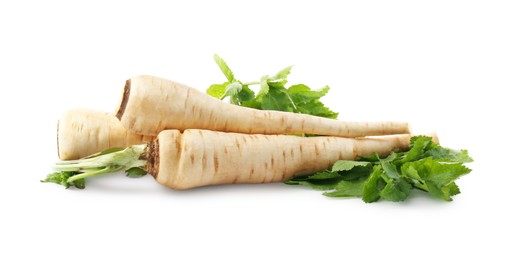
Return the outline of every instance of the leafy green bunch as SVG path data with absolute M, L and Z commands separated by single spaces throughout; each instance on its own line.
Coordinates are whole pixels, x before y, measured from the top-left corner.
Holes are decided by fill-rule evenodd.
M 273 110 L 307 114 L 334 119 L 338 117 L 338 113 L 332 111 L 323 104 L 319 99 L 328 93 L 330 86 L 326 86 L 318 90 L 313 90 L 304 84 L 299 84 L 293 85 L 287 88 L 286 85 L 288 82 L 287 78 L 291 71 L 291 66 L 284 68 L 272 76 L 266 75 L 262 76 L 259 81 L 247 82 L 242 82 L 236 79 L 233 72 L 222 58 L 215 54 L 214 59 L 221 70 L 227 79 L 227 81 L 219 84 L 213 84 L 206 90 L 207 94 L 222 100 L 229 96 L 229 102 L 233 104 L 263 110 Z M 255 85 L 259 85 L 259 90 L 257 94 L 249 87 Z
M 127 176 L 134 178 L 145 176 L 147 173 L 145 167 L 146 161 L 141 158 L 145 151 L 146 145 L 134 145 L 127 148 L 111 148 L 77 160 L 59 161 L 53 167 L 56 171 L 47 175 L 47 177 L 40 182 L 55 183 L 63 186 L 66 188 L 73 186 L 79 189 L 85 189 L 85 178 L 107 173 L 125 171 Z
M 454 180 L 472 171 L 463 164 L 473 161 L 466 150 L 455 151 L 441 146 L 432 141 L 431 137 L 423 136 L 416 136 L 411 139 L 409 151 L 401 152 L 393 152 L 385 158 L 380 158 L 377 154 L 354 161 L 344 160 L 337 161 L 330 170 L 319 172 L 313 175 L 294 178 L 286 182 L 287 184 L 308 186 L 314 189 L 327 191 L 322 194 L 331 197 L 361 197 L 364 202 L 374 202 L 380 199 L 397 202 L 406 200 L 413 189 L 421 190 L 447 201 L 452 201 L 451 196 L 461 193 Z

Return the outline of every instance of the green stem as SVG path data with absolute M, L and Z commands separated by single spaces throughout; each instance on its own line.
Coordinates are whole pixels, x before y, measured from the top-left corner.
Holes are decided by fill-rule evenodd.
M 69 173 L 73 172 L 77 173 L 67 179 L 67 182 L 71 182 L 97 175 L 106 173 L 117 172 L 124 170 L 125 171 L 131 168 L 138 167 L 143 168 L 146 164 L 145 160 L 140 159 L 145 154 L 146 144 L 141 145 L 134 145 L 124 149 L 116 150 L 113 149 L 78 160 L 62 161 L 57 162 L 52 168 L 59 173 Z
M 93 176 L 105 173 L 115 172 L 119 171 L 123 169 L 122 167 L 107 167 L 100 170 L 96 170 L 83 173 L 71 176 L 67 181 L 70 182 L 76 181 L 77 180 L 82 179 Z
M 252 82 L 243 83 L 243 85 L 248 85 L 246 86 L 252 85 L 256 85 L 261 83 L 258 81 L 254 81 Z
M 291 103 L 295 113 L 301 113 L 298 110 L 298 109 L 294 102 L 290 96 L 287 92 L 283 92 L 287 97 L 290 101 Z

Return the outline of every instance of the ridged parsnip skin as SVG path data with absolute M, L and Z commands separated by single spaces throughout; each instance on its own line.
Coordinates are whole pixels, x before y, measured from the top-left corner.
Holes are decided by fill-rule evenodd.
M 61 118 L 58 123 L 57 138 L 58 153 L 61 160 L 69 160 L 78 159 L 110 148 L 119 147 L 127 147 L 136 144 L 142 144 L 154 139 L 156 137 L 136 134 L 124 128 L 118 119 L 111 113 L 104 112 L 86 109 L 74 109 L 66 112 Z
M 338 160 L 344 159 L 351 160 L 361 156 L 368 156 L 375 152 L 384 156 L 397 149 L 407 149 L 411 136 L 407 134 L 355 139 L 351 138 L 329 137 L 302 137 L 286 135 L 256 135 L 220 132 L 205 130 L 186 130 L 183 134 L 176 130 L 167 130 L 160 133 L 158 137 L 158 156 L 154 159 L 156 165 L 148 165 L 148 169 L 157 169 L 159 172 L 150 172 L 159 183 L 174 189 L 184 190 L 207 185 L 245 183 L 257 183 L 280 182 L 299 175 L 309 174 L 327 169 Z
M 167 129 L 177 129 L 182 131 L 186 129 L 204 129 L 228 132 L 255 134 L 285 134 L 302 133 L 346 137 L 353 137 L 410 133 L 408 123 L 400 122 L 347 122 L 308 115 L 286 112 L 259 110 L 229 104 L 185 85 L 161 78 L 150 76 L 138 76 L 127 80 L 123 96 L 117 116 L 126 128 L 138 133 L 148 135 L 156 135 L 161 131 Z

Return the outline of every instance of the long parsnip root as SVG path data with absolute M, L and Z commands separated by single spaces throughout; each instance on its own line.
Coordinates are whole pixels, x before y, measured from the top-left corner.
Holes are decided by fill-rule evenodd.
M 142 144 L 154 139 L 156 137 L 136 134 L 124 128 L 120 122 L 113 114 L 109 113 L 86 109 L 75 109 L 66 112 L 58 122 L 57 137 L 57 142 L 59 158 L 63 160 L 69 160 L 78 159 L 110 148 L 119 147 L 127 147 L 136 144 Z
M 345 137 L 354 137 L 410 133 L 408 124 L 403 122 L 346 122 L 303 114 L 298 114 L 286 112 L 259 110 L 228 104 L 189 87 L 169 80 L 151 76 L 138 76 L 128 80 L 125 85 L 123 97 L 118 110 L 117 116 L 126 128 L 138 133 L 146 135 L 156 135 L 166 129 L 177 129 L 182 131 L 186 129 L 204 129 L 228 132 L 255 134 L 290 134 L 301 133 Z
M 188 189 L 201 186 L 220 184 L 281 182 L 296 176 L 309 174 L 327 169 L 339 159 L 351 160 L 361 156 L 368 156 L 375 152 L 384 156 L 397 149 L 401 150 L 408 149 L 411 135 L 407 134 L 379 137 L 357 139 L 334 137 L 302 137 L 286 135 L 254 135 L 234 133 L 227 133 L 204 130 L 187 130 L 183 133 L 177 130 L 167 130 L 160 133 L 157 140 L 150 142 L 148 150 L 148 170 L 156 179 L 159 183 L 174 189 Z

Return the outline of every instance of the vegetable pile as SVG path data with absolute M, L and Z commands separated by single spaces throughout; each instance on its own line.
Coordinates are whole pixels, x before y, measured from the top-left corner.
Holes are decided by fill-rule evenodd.
M 406 122 L 348 122 L 336 120 L 338 113 L 327 108 L 319 99 L 329 92 L 329 86 L 314 90 L 304 84 L 287 85 L 291 67 L 286 67 L 272 76 L 264 75 L 259 81 L 243 82 L 238 79 L 223 59 L 215 55 L 215 61 L 225 76 L 226 82 L 211 85 L 207 90 L 207 95 L 182 84 L 153 76 L 137 76 L 126 81 L 117 115 L 86 109 L 69 110 L 58 123 L 58 149 L 61 160 L 53 166 L 54 172 L 41 181 L 54 183 L 67 187 L 85 188 L 86 178 L 96 175 L 124 171 L 130 177 L 153 176 L 158 183 L 179 190 L 218 184 L 284 182 L 290 185 L 301 185 L 324 191 L 326 197 L 361 197 L 366 202 L 374 202 L 381 199 L 396 202 L 406 200 L 414 188 L 450 202 L 451 197 L 460 193 L 456 180 L 472 170 L 463 165 L 473 161 L 465 150 L 459 151 L 441 147 L 435 134 L 424 136 L 412 136 Z M 255 85 L 259 87 L 257 93 L 250 88 Z

